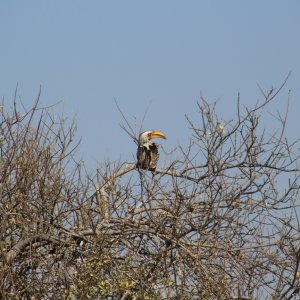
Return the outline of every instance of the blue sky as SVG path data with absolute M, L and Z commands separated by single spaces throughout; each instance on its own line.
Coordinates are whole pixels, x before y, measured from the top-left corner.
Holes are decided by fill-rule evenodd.
M 0 1 L 0 94 L 6 105 L 11 105 L 15 88 L 18 82 L 18 96 L 28 108 L 33 103 L 40 85 L 42 86 L 42 105 L 48 105 L 62 101 L 55 110 L 71 117 L 76 115 L 78 122 L 78 138 L 83 137 L 79 152 L 91 170 L 97 161 L 101 163 L 106 158 L 113 160 L 132 160 L 136 147 L 118 125 L 122 121 L 113 99 L 116 99 L 131 123 L 139 128 L 146 108 L 151 104 L 143 129 L 162 129 L 170 139 L 163 142 L 165 150 L 170 150 L 179 143 L 186 144 L 188 135 L 185 113 L 199 122 L 196 103 L 202 93 L 208 102 L 218 101 L 218 112 L 226 119 L 233 118 L 238 91 L 244 104 L 252 105 L 261 98 L 257 83 L 266 88 L 280 85 L 290 70 L 292 74 L 285 88 L 270 109 L 281 111 L 287 102 L 287 92 L 291 89 L 291 105 L 288 135 L 293 138 L 299 137 L 300 87 L 300 1 L 257 0 L 249 1 L 174 1 L 111 1 L 41 1 Z

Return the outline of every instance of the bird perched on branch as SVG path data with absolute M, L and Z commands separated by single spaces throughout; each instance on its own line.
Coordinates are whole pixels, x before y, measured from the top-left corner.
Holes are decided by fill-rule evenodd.
M 137 168 L 146 169 L 146 170 L 155 171 L 159 157 L 158 146 L 156 143 L 151 142 L 152 139 L 157 138 L 161 138 L 166 139 L 166 138 L 165 134 L 161 131 L 157 130 L 152 130 L 150 131 L 146 131 L 140 134 L 139 136 L 137 154 Z

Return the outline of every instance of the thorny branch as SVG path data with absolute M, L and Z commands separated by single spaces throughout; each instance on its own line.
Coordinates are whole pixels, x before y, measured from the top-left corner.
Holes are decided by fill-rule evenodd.
M 201 99 L 198 108 L 201 119 L 199 124 L 187 117 L 191 138 L 189 146 L 179 145 L 169 167 L 151 172 L 136 169 L 136 163 L 105 163 L 92 175 L 85 173 L 84 164 L 74 158 L 74 141 L 75 122 L 67 129 L 65 121 L 54 116 L 51 108 L 39 108 L 39 96 L 32 109 L 19 112 L 16 102 L 11 110 L 2 109 L 0 118 L 0 194 L 0 266 L 0 294 L 2 298 L 21 299 L 34 298 L 57 299 L 188 299 L 291 299 L 299 295 L 299 242 L 300 238 L 299 205 L 299 160 L 298 141 L 289 142 L 286 137 L 287 111 L 274 117 L 278 128 L 271 132 L 263 127 L 264 112 L 284 85 L 277 90 L 262 91 L 264 99 L 253 108 L 242 108 L 238 96 L 236 119 L 226 122 L 215 113 L 216 105 Z

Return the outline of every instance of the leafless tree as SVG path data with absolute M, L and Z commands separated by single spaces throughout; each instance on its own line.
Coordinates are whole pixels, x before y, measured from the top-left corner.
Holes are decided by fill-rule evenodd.
M 176 155 L 167 168 L 152 172 L 136 169 L 135 162 L 104 162 L 92 176 L 86 173 L 83 164 L 73 159 L 75 122 L 67 128 L 65 121 L 54 116 L 51 108 L 39 108 L 37 101 L 33 108 L 22 113 L 15 106 L 10 110 L 2 109 L 1 117 L 0 200 L 1 221 L 0 268 L 0 293 L 2 298 L 13 299 L 275 299 L 295 299 L 299 298 L 300 263 L 299 182 L 299 141 L 288 141 L 285 134 L 288 111 L 274 116 L 274 129 L 264 129 L 264 113 L 271 102 L 277 99 L 285 81 L 281 87 L 265 92 L 261 89 L 264 100 L 252 107 L 242 107 L 238 98 L 235 119 L 227 122 L 216 114 L 216 103 L 210 104 L 203 99 L 198 103 L 199 123 L 186 117 L 191 136 L 189 145 L 178 145 Z

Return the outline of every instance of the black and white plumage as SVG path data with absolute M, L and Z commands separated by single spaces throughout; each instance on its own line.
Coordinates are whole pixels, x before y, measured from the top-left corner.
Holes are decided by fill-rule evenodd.
M 138 143 L 137 156 L 137 167 L 143 169 L 154 171 L 156 168 L 159 157 L 158 145 L 155 143 L 151 142 L 151 139 L 156 138 L 161 138 L 166 139 L 166 138 L 165 134 L 161 131 L 157 130 L 152 130 L 150 131 L 146 131 L 140 134 Z

